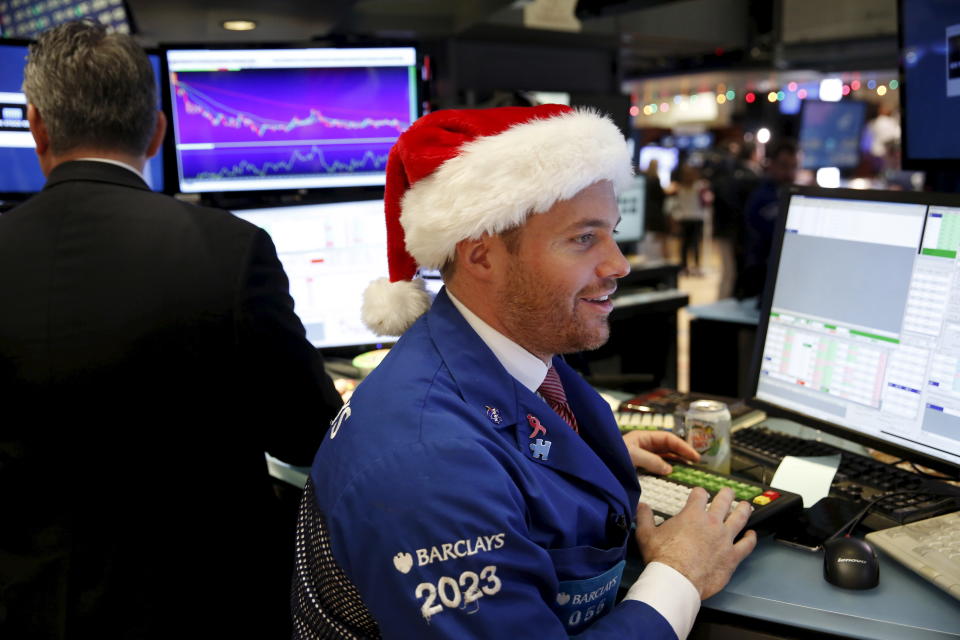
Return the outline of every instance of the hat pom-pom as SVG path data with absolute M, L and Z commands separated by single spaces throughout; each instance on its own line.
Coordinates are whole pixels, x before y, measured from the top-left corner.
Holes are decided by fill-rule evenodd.
M 385 276 L 370 283 L 363 294 L 362 319 L 365 325 L 379 336 L 400 336 L 422 315 L 428 310 L 431 304 L 431 299 L 421 278 L 391 282 Z

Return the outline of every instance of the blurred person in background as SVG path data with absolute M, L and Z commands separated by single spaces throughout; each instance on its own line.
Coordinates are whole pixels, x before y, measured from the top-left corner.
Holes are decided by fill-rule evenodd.
M 759 164 L 755 162 L 756 146 L 751 142 L 734 142 L 725 147 L 730 162 L 721 164 L 722 170 L 715 171 L 711 179 L 711 189 L 713 193 L 713 223 L 712 241 L 721 263 L 721 277 L 718 289 L 718 299 L 724 299 L 733 296 L 736 278 L 742 267 L 743 259 L 743 244 L 744 212 L 747 200 L 752 192 L 758 185 L 761 175 Z
M 659 161 L 654 157 L 649 163 L 647 168 L 643 173 L 646 179 L 645 192 L 645 206 L 644 210 L 645 222 L 645 231 L 658 252 L 660 258 L 665 258 L 667 254 L 667 244 L 669 227 L 665 211 L 665 200 L 666 196 L 658 175 Z
M 681 240 L 681 252 L 680 259 L 683 275 L 702 276 L 701 245 L 703 240 L 705 223 L 707 219 L 712 198 L 708 183 L 702 179 L 699 169 L 688 161 L 683 161 L 675 173 L 675 180 L 670 186 L 668 193 L 670 197 L 667 207 L 668 214 L 678 227 Z
M 748 199 L 745 212 L 744 229 L 744 265 L 736 286 L 738 298 L 756 297 L 762 295 L 767 273 L 767 265 L 771 249 L 774 231 L 782 200 L 790 186 L 796 181 L 799 164 L 799 154 L 797 145 L 794 141 L 786 139 L 770 147 L 769 158 L 766 173 Z

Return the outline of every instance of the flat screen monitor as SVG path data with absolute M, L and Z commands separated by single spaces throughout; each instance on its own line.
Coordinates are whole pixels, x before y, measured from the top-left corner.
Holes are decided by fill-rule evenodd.
M 362 294 L 370 282 L 388 274 L 385 225 L 382 200 L 357 201 L 239 210 L 232 212 L 237 216 L 263 229 L 271 236 L 289 281 L 296 312 L 306 328 L 308 340 L 318 348 L 372 345 L 384 342 L 384 338 L 376 336 L 361 321 Z
M 701 150 L 710 148 L 714 142 L 714 134 L 708 131 L 696 133 L 671 135 L 663 138 L 662 143 L 668 147 L 675 147 L 680 150 Z
M 131 22 L 127 10 L 125 0 L 0 0 L 0 33 L 5 37 L 30 39 L 35 38 L 43 31 L 63 23 L 82 19 L 91 20 L 103 25 L 109 32 L 132 33 Z
M 929 193 L 868 191 L 793 187 L 778 223 L 753 362 L 753 396 L 756 403 L 772 414 L 786 415 L 844 437 L 953 474 L 960 469 L 960 282 L 960 197 Z
M 642 240 L 644 232 L 644 219 L 646 188 L 646 175 L 640 174 L 634 177 L 630 185 L 622 190 L 618 195 L 618 204 L 620 215 L 620 220 L 615 238 L 618 243 L 634 243 Z
M 960 156 L 960 130 L 954 124 L 960 111 L 960 3 L 950 0 L 900 0 L 899 34 L 901 47 L 902 111 L 902 162 L 905 169 L 956 169 L 956 163 Z
M 20 200 L 41 190 L 46 182 L 35 153 L 35 143 L 30 133 L 26 115 L 26 98 L 22 90 L 23 74 L 28 47 L 27 43 L 0 40 L 0 199 Z M 147 163 L 143 174 L 153 191 L 162 191 L 164 186 L 162 150 Z M 160 55 L 148 54 L 157 79 L 161 78 Z M 158 82 L 158 109 L 160 106 L 160 86 Z
M 833 102 L 805 100 L 802 108 L 799 144 L 802 154 L 802 166 L 806 169 L 815 169 L 825 167 L 850 168 L 856 167 L 860 160 L 860 145 L 866 113 L 866 103 L 849 100 Z
M 672 173 L 676 168 L 679 162 L 679 150 L 674 147 L 665 147 L 649 145 L 640 148 L 638 164 L 641 171 L 646 171 L 651 160 L 656 158 L 658 162 L 658 168 L 657 173 L 660 179 L 661 185 L 665 190 L 670 185 Z
M 173 49 L 167 52 L 174 140 L 179 190 L 186 193 L 277 190 L 384 185 L 387 154 L 399 135 L 415 120 L 419 113 L 416 51 L 413 47 L 373 48 L 236 49 L 226 50 Z

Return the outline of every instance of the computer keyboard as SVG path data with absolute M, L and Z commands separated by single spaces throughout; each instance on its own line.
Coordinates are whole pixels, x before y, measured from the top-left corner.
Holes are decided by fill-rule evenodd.
M 731 476 L 680 464 L 673 464 L 673 472 L 666 476 L 638 474 L 641 487 L 641 502 L 648 504 L 653 510 L 655 523 L 659 524 L 678 513 L 686 503 L 687 497 L 694 487 L 704 487 L 712 497 L 724 487 L 729 487 L 734 491 L 735 499 L 731 509 L 740 501 L 749 501 L 754 509 L 746 527 L 764 531 L 773 530 L 780 523 L 785 522 L 799 514 L 802 508 L 802 498 L 798 495 Z
M 764 479 L 760 465 L 769 471 L 776 468 L 784 456 L 824 456 L 841 454 L 841 462 L 830 491 L 831 496 L 847 499 L 865 506 L 872 501 L 885 495 L 891 496 L 875 504 L 862 522 L 865 528 L 875 530 L 908 523 L 957 510 L 960 506 L 957 499 L 937 494 L 939 486 L 943 493 L 952 488 L 945 483 L 923 477 L 863 455 L 856 454 L 829 444 L 773 431 L 764 427 L 756 426 L 733 432 L 731 441 L 734 458 L 734 468 L 745 474 Z
M 731 417 L 733 427 L 751 426 L 765 418 L 764 412 L 755 409 L 742 400 L 706 394 L 683 392 L 665 388 L 657 388 L 624 401 L 620 405 L 617 414 L 621 429 L 625 431 L 623 420 L 628 420 L 632 415 L 651 416 L 647 420 L 655 420 L 657 415 L 661 415 L 664 422 L 668 421 L 672 429 L 675 415 L 677 419 L 677 427 L 682 429 L 682 416 L 692 401 L 703 399 L 717 400 L 727 404 Z M 660 428 L 644 423 L 633 428 Z M 634 426 L 631 422 L 625 426 Z
M 866 534 L 867 540 L 883 550 L 902 564 L 942 589 L 960 601 L 960 511 L 951 513 L 908 524 Z
M 618 411 L 614 413 L 618 426 L 621 432 L 625 432 L 633 430 L 659 430 L 674 431 L 675 427 L 675 416 L 671 413 L 662 413 L 627 411 Z

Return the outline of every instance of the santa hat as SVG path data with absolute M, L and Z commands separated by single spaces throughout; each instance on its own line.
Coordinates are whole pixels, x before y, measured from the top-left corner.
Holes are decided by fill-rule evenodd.
M 610 180 L 617 189 L 628 184 L 633 172 L 624 136 L 608 118 L 589 110 L 577 110 L 561 105 L 466 110 L 440 110 L 420 118 L 398 138 L 389 155 L 386 172 L 385 205 L 389 277 L 373 281 L 364 293 L 362 315 L 364 323 L 378 335 L 401 335 L 431 304 L 421 278 L 415 278 L 418 268 L 439 269 L 453 256 L 458 241 L 506 231 L 522 224 L 529 214 L 545 212 L 558 201 L 570 199 L 585 188 L 601 180 Z

